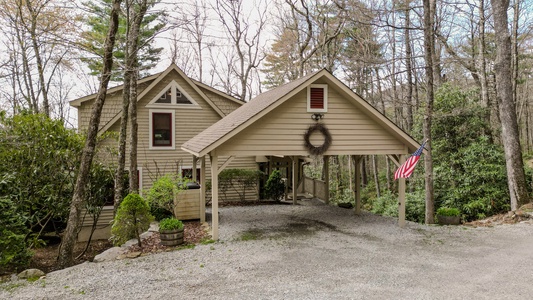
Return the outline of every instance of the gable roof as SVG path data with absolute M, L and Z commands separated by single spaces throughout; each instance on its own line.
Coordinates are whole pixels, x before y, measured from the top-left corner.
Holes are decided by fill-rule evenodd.
M 370 116 L 375 121 L 380 124 L 406 145 L 409 151 L 413 151 L 420 147 L 416 141 L 376 109 L 349 88 L 325 69 L 323 69 L 281 86 L 261 94 L 237 109 L 216 123 L 206 129 L 182 145 L 183 150 L 200 157 L 206 155 L 231 138 L 299 92 L 319 79 L 324 80 L 342 92 L 351 101 L 356 104 Z
M 206 85 L 190 78 L 175 64 L 171 63 L 167 69 L 160 73 L 149 76 L 139 80 L 138 83 L 144 83 L 151 82 L 137 97 L 137 101 L 139 101 L 157 85 L 162 80 L 172 71 L 176 71 L 202 98 L 206 102 L 213 108 L 218 115 L 222 118 L 226 115 L 202 90 L 201 88 L 206 89 L 224 98 L 242 105 L 244 102 Z M 84 102 L 94 100 L 97 94 L 92 94 L 87 96 L 73 100 L 68 103 L 72 106 L 79 107 Z M 116 123 L 121 118 L 122 110 L 119 110 L 115 116 L 98 131 L 103 133 Z M 111 88 L 107 92 L 108 94 L 124 90 L 122 85 Z

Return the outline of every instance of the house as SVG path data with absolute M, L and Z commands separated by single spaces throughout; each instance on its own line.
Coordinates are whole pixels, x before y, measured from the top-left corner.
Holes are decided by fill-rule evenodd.
M 205 175 L 208 181 L 211 176 L 210 169 L 206 169 L 205 174 L 201 174 L 200 168 L 193 156 L 180 148 L 182 144 L 244 104 L 244 102 L 186 76 L 175 64 L 171 64 L 164 72 L 138 80 L 138 169 L 140 190 L 147 189 L 162 174 L 178 172 L 187 177 Z M 118 132 L 120 127 L 123 85 L 109 89 L 102 112 L 99 130 L 99 135 L 109 132 Z M 80 131 L 87 130 L 92 105 L 97 95 L 93 94 L 71 101 L 70 105 L 78 109 L 78 127 Z M 192 200 L 187 203 L 179 203 L 183 206 L 181 219 L 205 219 L 205 205 L 201 204 L 199 200 Z M 109 234 L 109 225 L 113 217 L 112 202 L 102 212 L 95 238 L 107 238 Z M 257 169 L 256 155 L 229 160 L 227 166 L 233 168 Z M 79 240 L 86 240 L 88 227 L 92 224 L 91 218 L 86 218 Z M 103 143 L 116 148 L 116 139 L 106 139 Z M 116 161 L 116 156 L 99 157 L 112 163 Z
M 289 183 L 300 188 L 298 174 L 303 162 L 302 158 L 312 155 L 323 155 L 326 163 L 330 155 L 353 155 L 358 166 L 362 155 L 387 155 L 398 165 L 404 162 L 408 154 L 421 147 L 416 141 L 338 79 L 326 70 L 321 70 L 261 94 L 184 143 L 182 149 L 202 160 L 209 156 L 211 163 L 211 174 L 218 174 L 226 166 L 216 163 L 224 157 L 245 157 L 250 155 L 289 158 L 292 170 Z M 212 234 L 214 240 L 218 239 L 218 177 L 212 176 Z M 405 178 L 399 179 L 399 226 L 405 226 Z M 359 168 L 356 166 L 355 185 L 356 199 L 355 212 L 359 213 L 360 207 Z M 293 202 L 296 203 L 298 189 L 292 189 Z M 201 172 L 207 172 L 207 167 L 203 163 Z M 307 191 L 307 184 L 302 188 Z M 324 172 L 327 173 L 327 162 Z M 326 175 L 326 190 L 328 186 Z M 327 201 L 328 191 L 325 195 Z

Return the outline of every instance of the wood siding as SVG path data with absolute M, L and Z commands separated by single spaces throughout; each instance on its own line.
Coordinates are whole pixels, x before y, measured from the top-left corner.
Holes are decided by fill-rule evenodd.
M 101 129 L 105 126 L 121 111 L 122 107 L 122 90 L 110 93 L 106 96 L 106 100 L 103 107 L 99 127 Z M 78 130 L 83 131 L 87 129 L 89 123 L 92 107 L 94 100 L 82 102 L 78 109 Z M 148 81 L 138 85 L 139 94 L 153 81 Z
M 309 127 L 315 123 L 311 118 L 312 113 L 307 113 L 307 91 L 303 90 L 260 119 L 239 133 L 217 148 L 217 153 L 224 155 L 232 154 L 237 155 L 283 155 L 287 156 L 308 155 L 308 151 L 305 149 L 303 136 Z M 407 153 L 406 146 L 384 128 L 333 89 L 328 88 L 328 112 L 324 114 L 324 118 L 320 121 L 328 128 L 333 140 L 331 145 L 325 155 L 361 154 L 388 154 Z M 310 139 L 311 143 L 316 146 L 320 146 L 323 142 L 323 137 L 319 132 L 315 132 Z

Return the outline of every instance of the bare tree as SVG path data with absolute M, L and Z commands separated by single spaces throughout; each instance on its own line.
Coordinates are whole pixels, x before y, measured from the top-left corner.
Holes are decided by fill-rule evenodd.
M 261 42 L 261 35 L 266 24 L 266 6 L 262 5 L 258 5 L 257 16 L 257 20 L 254 25 L 244 14 L 242 0 L 233 1 L 227 0 L 217 0 L 214 8 L 225 30 L 226 34 L 231 41 L 236 59 L 230 66 L 231 72 L 239 82 L 240 91 L 234 93 L 238 98 L 244 101 L 251 98 L 251 94 L 248 88 L 250 79 L 253 79 L 252 73 L 256 71 L 264 57 Z
M 93 104 L 84 148 L 82 152 L 81 161 L 74 190 L 67 224 L 60 248 L 58 259 L 58 267 L 63 268 L 70 267 L 73 263 L 73 254 L 76 237 L 80 224 L 81 209 L 83 208 L 84 198 L 88 177 L 95 151 L 97 134 L 102 110 L 106 97 L 108 84 L 110 80 L 113 62 L 113 49 L 118 28 L 118 17 L 120 9 L 121 0 L 114 0 L 110 16 L 109 28 L 105 44 L 100 86 L 95 100 Z
M 513 97 L 513 87 L 511 69 L 512 62 L 511 43 L 511 39 L 508 27 L 509 25 L 507 11 L 509 7 L 509 0 L 491 0 L 493 14 L 496 39 L 496 46 L 497 56 L 494 68 L 496 76 L 496 95 L 498 100 L 500 117 L 502 129 L 501 136 L 505 152 L 507 175 L 511 201 L 511 210 L 516 210 L 522 205 L 529 202 L 529 198 L 527 190 L 521 150 L 516 112 Z

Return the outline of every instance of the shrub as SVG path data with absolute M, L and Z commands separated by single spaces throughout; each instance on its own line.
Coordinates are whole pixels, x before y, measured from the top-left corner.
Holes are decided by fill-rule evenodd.
M 183 222 L 175 218 L 164 218 L 166 219 L 162 219 L 159 224 L 159 229 L 160 231 L 165 230 L 178 230 L 183 228 L 184 227 Z
M 181 190 L 185 189 L 186 185 L 186 181 L 182 181 L 180 177 L 174 174 L 166 174 L 155 181 L 152 186 L 149 190 L 145 192 L 147 199 L 152 211 L 156 211 L 160 215 L 169 215 L 160 209 L 166 210 L 176 217 L 174 208 L 177 204 L 177 196 Z
M 280 201 L 283 197 L 285 193 L 285 184 L 282 179 L 281 174 L 278 170 L 274 170 L 270 175 L 265 185 L 265 197 L 276 201 Z
M 425 219 L 425 192 L 422 190 L 418 191 L 411 193 L 406 193 L 406 218 L 407 220 L 419 223 L 424 223 Z
M 112 226 L 112 240 L 115 245 L 121 245 L 130 239 L 137 238 L 139 247 L 141 244 L 140 234 L 148 229 L 153 218 L 150 214 L 150 209 L 146 201 L 138 194 L 130 193 L 121 203 L 116 214 L 114 222 Z
M 28 248 L 25 238 L 29 231 L 29 229 L 25 226 L 24 217 L 19 213 L 15 211 L 14 206 L 11 200 L 7 198 L 0 198 L 0 272 L 3 267 L 18 266 L 26 266 L 31 259 L 32 253 Z
M 53 120 L 41 114 L 32 114 L 22 113 L 9 118 L 0 112 L 0 197 L 5 197 L 10 199 L 18 214 L 22 215 L 25 220 L 25 225 L 36 233 L 26 237 L 30 246 L 39 242 L 39 236 L 49 228 L 53 228 L 52 223 L 56 222 L 61 223 L 67 219 L 76 174 L 79 164 L 79 157 L 83 144 L 83 138 L 73 130 L 65 128 L 60 120 Z
M 436 215 L 439 216 L 460 216 L 461 214 L 460 210 L 456 208 L 442 207 L 441 207 L 437 210 Z

